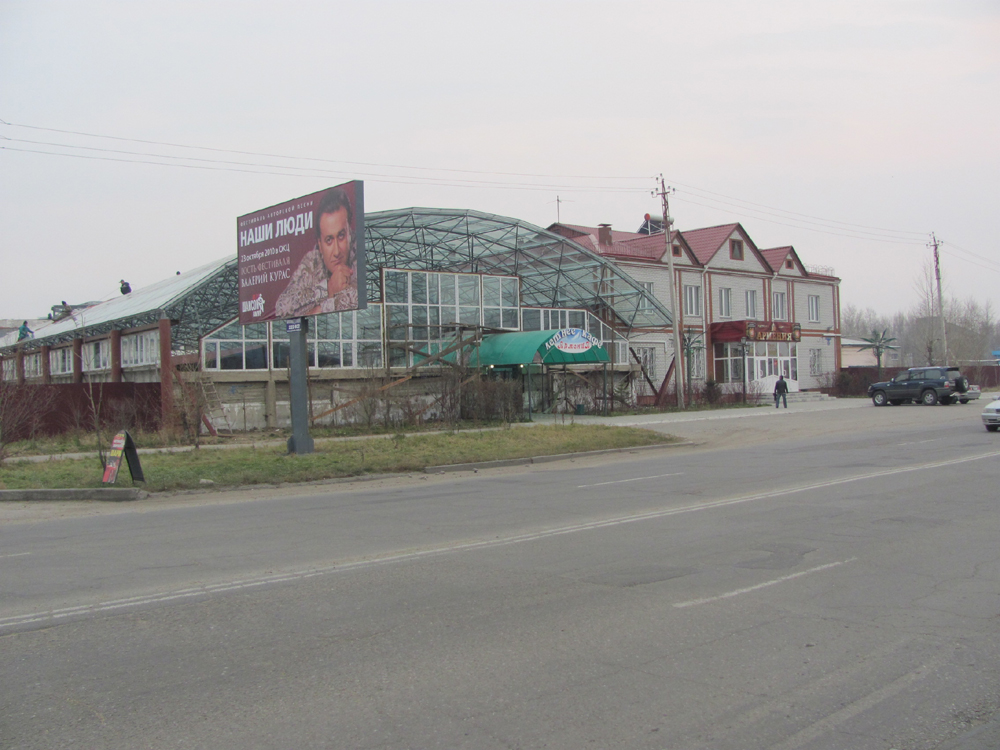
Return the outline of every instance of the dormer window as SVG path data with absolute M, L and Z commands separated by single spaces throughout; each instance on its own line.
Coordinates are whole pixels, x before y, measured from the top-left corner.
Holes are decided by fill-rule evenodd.
M 793 260 L 789 258 L 789 259 L 786 260 L 785 264 L 785 268 L 788 269 L 794 269 L 794 264 Z
M 682 257 L 681 247 L 676 244 L 672 246 L 672 253 L 674 257 Z
M 744 253 L 743 242 L 740 240 L 730 240 L 730 258 L 733 260 L 744 260 Z

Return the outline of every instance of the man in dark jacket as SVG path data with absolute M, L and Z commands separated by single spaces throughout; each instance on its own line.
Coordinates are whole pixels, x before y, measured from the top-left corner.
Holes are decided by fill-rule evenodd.
M 782 375 L 779 375 L 779 378 L 775 385 L 774 392 L 775 409 L 779 408 L 779 400 L 783 402 L 785 408 L 787 409 L 787 400 L 788 386 Z

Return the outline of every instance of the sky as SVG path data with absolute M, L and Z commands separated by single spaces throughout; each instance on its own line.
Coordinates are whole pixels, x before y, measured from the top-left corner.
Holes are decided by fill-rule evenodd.
M 931 232 L 939 239 L 945 296 L 995 304 L 1000 261 L 994 218 L 1000 199 L 1000 4 L 996 0 L 680 1 L 633 2 L 428 0 L 345 2 L 139 2 L 0 0 L 0 318 L 45 317 L 54 303 L 109 299 L 124 278 L 136 289 L 236 252 L 236 217 L 352 179 L 364 179 L 366 211 L 422 206 L 475 209 L 546 226 L 557 221 L 635 231 L 646 213 L 660 214 L 656 175 L 672 187 L 670 211 L 681 231 L 739 221 L 759 249 L 792 244 L 807 267 L 830 269 L 841 278 L 841 302 L 890 314 L 916 305 L 918 278 L 932 256 Z

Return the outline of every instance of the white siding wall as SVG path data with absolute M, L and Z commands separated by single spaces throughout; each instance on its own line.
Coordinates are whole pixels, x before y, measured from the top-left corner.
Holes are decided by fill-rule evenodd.
M 653 283 L 653 293 L 665 308 L 670 310 L 669 285 L 669 270 L 665 265 L 661 267 L 656 265 L 648 264 L 633 264 L 619 263 L 620 267 L 630 276 L 638 282 Z
M 722 320 L 741 320 L 746 319 L 746 290 L 755 290 L 757 294 L 757 319 L 763 319 L 764 281 L 762 277 L 757 277 L 738 275 L 729 275 L 710 271 L 711 282 L 713 293 L 713 309 L 715 313 L 712 322 L 718 322 Z M 731 289 L 732 314 L 730 318 L 720 318 L 718 312 L 719 288 L 726 287 Z
M 763 266 L 751 249 L 750 243 L 738 232 L 734 232 L 723 244 L 709 263 L 709 267 L 714 270 L 733 270 L 768 273 L 768 269 Z M 744 252 L 744 261 L 730 259 L 729 239 L 743 240 Z
M 800 389 L 815 389 L 831 385 L 834 373 L 835 355 L 835 339 L 831 338 L 829 345 L 823 336 L 803 336 L 797 346 L 799 383 Z M 810 369 L 811 358 L 810 350 L 821 350 L 821 364 L 823 372 L 818 375 L 811 374 Z
M 640 347 L 652 347 L 655 351 L 655 365 L 652 379 L 658 388 L 661 384 L 673 358 L 673 350 L 672 337 L 665 333 L 651 333 L 634 336 L 630 340 L 630 344 L 633 348 Z M 634 362 L 630 355 L 630 362 Z
M 802 281 L 794 283 L 795 305 L 794 321 L 800 323 L 803 328 L 826 328 L 834 325 L 834 286 L 829 284 L 812 283 Z M 820 319 L 818 323 L 809 321 L 808 297 L 811 295 L 819 296 L 819 305 Z

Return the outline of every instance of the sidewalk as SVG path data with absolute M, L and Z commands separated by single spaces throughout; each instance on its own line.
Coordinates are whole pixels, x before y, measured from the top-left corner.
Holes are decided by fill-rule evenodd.
M 776 409 L 770 404 L 754 407 L 705 411 L 675 412 L 637 415 L 633 414 L 617 416 L 552 414 L 533 414 L 533 422 L 541 424 L 601 424 L 617 426 L 647 427 L 666 424 L 736 419 L 763 418 L 774 418 L 792 414 L 815 413 L 827 411 L 840 411 L 870 407 L 872 403 L 867 399 L 855 399 L 851 398 L 790 404 L 788 409 Z

